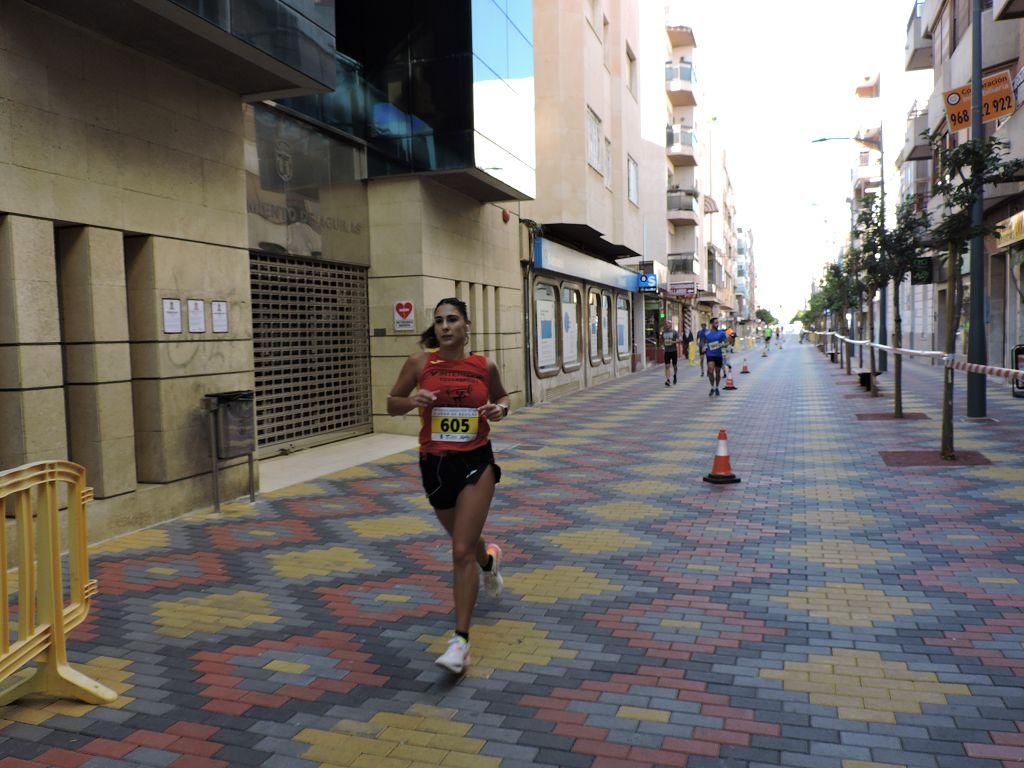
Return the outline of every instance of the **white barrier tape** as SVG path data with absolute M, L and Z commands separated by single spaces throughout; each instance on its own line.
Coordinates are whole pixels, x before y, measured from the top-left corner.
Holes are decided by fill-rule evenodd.
M 1020 371 L 1016 370 L 971 363 L 946 357 L 945 362 L 946 367 L 965 372 L 1018 380 L 1024 385 L 1024 370 Z
M 1009 369 L 966 362 L 942 352 L 907 349 L 894 347 L 871 342 L 866 340 L 857 340 L 849 339 L 835 332 L 829 332 L 817 335 L 834 336 L 843 343 L 848 343 L 859 345 L 869 344 L 878 349 L 901 355 L 927 357 L 944 361 L 945 367 L 970 373 L 974 373 L 1004 378 L 1011 380 L 1017 380 L 1024 384 L 1024 370 Z

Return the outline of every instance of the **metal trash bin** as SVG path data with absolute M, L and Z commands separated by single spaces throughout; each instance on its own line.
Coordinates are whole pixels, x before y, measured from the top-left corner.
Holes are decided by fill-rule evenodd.
M 251 389 L 208 394 L 204 398 L 204 407 L 208 414 L 214 506 L 216 512 L 220 511 L 219 461 L 243 456 L 247 457 L 250 502 L 255 500 L 255 486 L 254 455 L 256 448 L 254 408 L 254 393 Z
M 217 455 L 220 460 L 233 458 L 249 454 L 255 451 L 254 403 L 254 394 L 252 390 L 240 390 L 206 395 L 215 402 Z
M 1011 357 L 1014 369 L 1020 371 L 1024 371 L 1024 345 L 1017 345 L 1011 349 Z M 1013 380 L 1011 388 L 1013 397 L 1024 398 L 1024 382 L 1018 377 Z

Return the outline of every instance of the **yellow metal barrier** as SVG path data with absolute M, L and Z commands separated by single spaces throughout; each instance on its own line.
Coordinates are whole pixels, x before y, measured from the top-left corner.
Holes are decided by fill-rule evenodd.
M 57 697 L 77 699 L 90 704 L 110 703 L 117 698 L 114 692 L 70 666 L 67 659 L 66 634 L 84 620 L 88 613 L 90 600 L 97 592 L 97 581 L 89 578 L 87 551 L 85 507 L 92 499 L 92 489 L 86 486 L 84 467 L 68 461 L 47 461 L 28 464 L 0 473 L 0 510 L 13 510 L 16 521 L 18 560 L 17 638 L 12 642 L 11 611 L 8 570 L 6 524 L 0 525 L 0 590 L 4 597 L 0 618 L 0 706 L 4 706 L 30 694 L 41 693 Z M 58 488 L 63 482 L 68 488 L 69 601 L 65 606 L 64 599 L 58 519 Z M 34 660 L 37 664 L 33 670 L 21 669 Z

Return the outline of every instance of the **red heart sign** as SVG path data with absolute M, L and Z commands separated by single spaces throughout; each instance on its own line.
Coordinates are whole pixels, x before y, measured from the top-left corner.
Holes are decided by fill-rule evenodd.
M 395 304 L 395 312 L 403 319 L 407 319 L 413 310 L 413 304 L 409 302 L 401 302 Z

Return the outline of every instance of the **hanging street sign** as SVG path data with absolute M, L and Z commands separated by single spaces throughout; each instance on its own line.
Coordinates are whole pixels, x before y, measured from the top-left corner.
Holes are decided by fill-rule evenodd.
M 1006 70 L 982 77 L 982 122 L 987 123 L 1013 114 L 1015 110 L 1015 98 L 1010 72 Z M 944 100 L 949 130 L 956 131 L 971 128 L 971 109 L 972 85 L 966 85 L 944 92 Z

